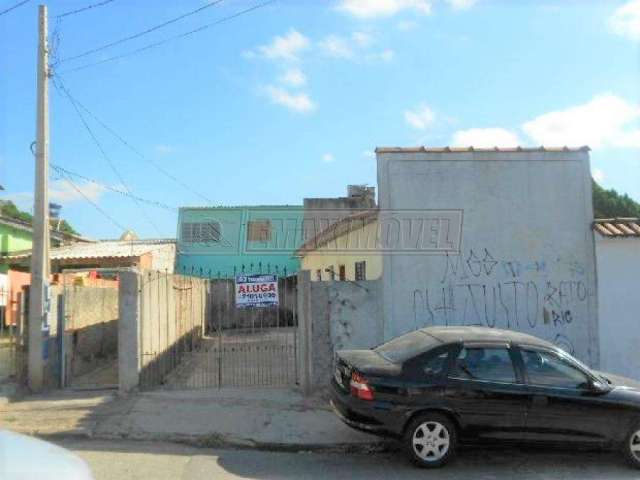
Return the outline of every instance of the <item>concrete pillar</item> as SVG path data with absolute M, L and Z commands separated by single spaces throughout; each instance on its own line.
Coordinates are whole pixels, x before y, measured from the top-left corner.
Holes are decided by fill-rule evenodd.
M 310 395 L 313 389 L 312 380 L 312 324 L 311 301 L 311 283 L 309 271 L 300 271 L 297 275 L 297 300 L 298 322 L 298 346 L 297 350 L 298 356 L 298 363 L 299 381 L 300 387 L 304 395 Z
M 120 393 L 127 393 L 139 387 L 141 364 L 140 317 L 140 300 L 141 278 L 137 271 L 122 271 L 119 276 L 119 314 L 118 337 L 118 355 L 119 389 Z

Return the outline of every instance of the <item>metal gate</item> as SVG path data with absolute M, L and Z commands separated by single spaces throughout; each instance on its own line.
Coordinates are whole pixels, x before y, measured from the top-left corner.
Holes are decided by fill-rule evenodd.
M 281 387 L 295 385 L 297 381 L 297 347 L 296 276 L 280 277 L 278 281 L 279 306 L 244 309 L 235 306 L 234 281 L 229 279 L 205 280 L 171 274 L 173 287 L 159 286 L 158 300 L 167 304 L 167 311 L 163 312 L 162 305 L 158 309 L 145 300 L 144 286 L 141 301 L 141 308 L 157 309 L 156 314 L 148 315 L 143 312 L 143 329 L 156 328 L 159 333 L 149 335 L 142 332 L 143 353 L 142 388 L 188 389 L 234 387 Z M 158 347 L 153 346 L 153 337 L 157 338 Z M 180 332 L 172 335 L 170 329 Z
M 3 383 L 10 383 L 23 384 L 26 379 L 26 338 L 25 331 L 26 305 L 25 300 L 28 294 L 28 288 L 14 294 L 9 288 L 1 287 L 0 292 L 0 388 Z

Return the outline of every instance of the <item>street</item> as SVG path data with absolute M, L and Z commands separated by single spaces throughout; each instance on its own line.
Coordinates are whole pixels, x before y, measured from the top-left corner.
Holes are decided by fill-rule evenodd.
M 242 450 L 199 449 L 170 443 L 122 441 L 63 441 L 58 444 L 73 451 L 89 462 L 96 480 L 165 479 L 205 480 L 216 479 L 317 479 L 338 478 L 361 479 L 403 479 L 424 478 L 431 473 L 412 467 L 400 453 L 365 455 L 361 454 L 289 453 Z M 453 464 L 437 471 L 438 479 L 473 479 L 516 478 L 520 480 L 535 479 L 639 479 L 640 472 L 629 468 L 616 454 L 602 453 L 581 453 L 509 449 L 483 449 L 464 449 Z

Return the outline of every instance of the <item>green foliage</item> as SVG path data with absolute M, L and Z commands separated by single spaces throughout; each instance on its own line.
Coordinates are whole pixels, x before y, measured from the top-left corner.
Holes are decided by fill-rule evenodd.
M 630 217 L 640 217 L 640 204 L 632 199 L 626 194 L 619 194 L 616 190 L 612 189 L 607 190 L 603 188 L 594 181 L 592 181 L 594 217 L 599 218 Z
M 33 217 L 30 213 L 22 211 L 16 207 L 14 203 L 10 201 L 6 201 L 1 203 L 0 204 L 0 215 L 30 224 L 33 222 Z M 60 222 L 59 230 L 64 233 L 75 235 L 79 234 L 74 230 L 72 226 L 67 223 L 65 219 Z M 53 229 L 58 227 L 58 220 L 51 220 L 50 222 Z

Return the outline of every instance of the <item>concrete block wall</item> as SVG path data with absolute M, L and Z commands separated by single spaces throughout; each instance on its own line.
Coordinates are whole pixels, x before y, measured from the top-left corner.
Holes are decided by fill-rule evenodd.
M 337 350 L 371 348 L 381 343 L 383 336 L 383 325 L 380 305 L 381 297 L 381 281 L 375 280 L 356 282 L 343 281 L 309 282 L 307 314 L 309 318 L 310 352 L 307 360 L 310 364 L 310 384 L 315 388 L 327 386 L 331 379 L 334 355 Z M 304 314 L 305 307 L 301 306 L 301 313 Z M 304 289 L 303 284 L 299 283 L 299 289 Z M 302 330 L 304 320 L 300 320 Z M 301 330 L 300 338 L 305 335 Z
M 588 150 L 461 151 L 441 152 L 381 148 L 378 152 L 378 178 L 381 215 L 391 215 L 399 211 L 411 211 L 414 216 L 425 210 L 454 209 L 461 212 L 462 224 L 459 241 L 452 239 L 450 252 L 433 252 L 427 255 L 403 254 L 402 250 L 383 256 L 384 338 L 389 339 L 417 328 L 434 325 L 477 325 L 518 330 L 552 341 L 592 366 L 599 364 L 597 298 L 593 235 L 591 229 L 593 219 L 589 157 Z

